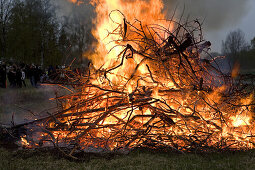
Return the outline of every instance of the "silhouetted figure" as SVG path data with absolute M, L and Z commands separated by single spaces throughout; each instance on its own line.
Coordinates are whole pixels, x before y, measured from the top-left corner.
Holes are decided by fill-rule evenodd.
M 5 88 L 7 87 L 6 83 L 7 85 L 6 80 L 6 65 L 5 64 L 1 64 L 0 67 L 0 88 Z
M 22 73 L 19 67 L 16 72 L 16 76 L 15 74 L 16 78 L 16 84 L 18 88 L 22 88 L 22 82 L 21 77 L 22 79 Z
M 43 73 L 43 72 L 40 66 L 36 66 L 35 73 L 35 78 L 37 86 L 39 81 L 40 83 L 40 79 Z
M 53 80 L 56 73 L 56 70 L 51 64 L 48 69 L 48 76 L 50 80 Z
M 33 87 L 37 87 L 36 76 L 36 68 L 34 64 L 32 64 L 29 69 L 29 76 L 30 82 Z
M 10 66 L 10 68 L 7 74 L 7 75 L 10 85 L 11 88 L 15 88 L 16 86 L 16 72 L 14 67 L 12 66 Z

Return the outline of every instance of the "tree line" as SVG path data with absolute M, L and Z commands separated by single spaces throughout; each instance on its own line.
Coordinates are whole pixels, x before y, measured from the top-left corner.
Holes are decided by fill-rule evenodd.
M 13 60 L 16 62 L 35 63 L 43 66 L 52 65 L 57 65 L 70 62 L 76 57 L 78 62 L 83 62 L 83 53 L 89 48 L 89 44 L 92 44 L 93 38 L 91 34 L 91 16 L 83 15 L 79 15 L 77 8 L 82 8 L 82 6 L 73 6 L 71 15 L 63 17 L 64 16 L 59 17 L 57 13 L 58 8 L 53 4 L 51 0 L 0 0 L 0 60 Z
M 55 65 L 59 65 L 72 62 L 75 57 L 77 63 L 85 63 L 88 61 L 83 56 L 85 51 L 89 50 L 93 50 L 92 45 L 94 40 L 92 34 L 91 34 L 93 14 L 93 7 L 89 3 L 73 4 L 71 11 L 69 15 L 61 16 L 58 15 L 59 9 L 53 2 L 55 0 L 0 0 L 0 61 L 3 60 L 18 62 L 23 62 L 29 64 L 35 64 L 44 66 Z M 225 55 L 231 64 L 238 62 L 245 69 L 251 69 L 255 68 L 255 37 L 249 44 L 245 39 L 244 31 L 236 30 L 229 33 L 226 38 L 222 43 L 222 55 Z
M 242 30 L 238 29 L 233 31 L 232 31 L 229 33 L 224 41 L 222 41 L 222 54 L 227 57 L 227 58 L 231 65 L 235 65 L 236 63 L 240 64 L 241 69 L 243 70 L 250 71 L 250 72 L 255 70 L 255 37 L 249 42 L 247 42 L 245 38 L 245 34 Z

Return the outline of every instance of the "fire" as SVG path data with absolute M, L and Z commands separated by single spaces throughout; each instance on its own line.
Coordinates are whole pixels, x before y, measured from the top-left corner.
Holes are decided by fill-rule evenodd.
M 240 64 L 239 63 L 235 63 L 234 66 L 233 70 L 232 71 L 232 77 L 235 78 L 238 76 L 240 68 Z
M 46 119 L 43 125 L 41 139 L 36 139 L 41 142 L 50 141 L 56 146 L 62 143 L 71 146 L 75 146 L 70 155 L 78 148 L 85 149 L 91 147 L 112 150 L 123 148 L 130 148 L 148 145 L 154 147 L 161 145 L 169 147 L 179 151 L 209 150 L 213 148 L 221 149 L 232 148 L 238 149 L 249 148 L 254 148 L 253 143 L 255 142 L 253 137 L 253 94 L 240 93 L 231 81 L 231 76 L 226 76 L 213 65 L 214 60 L 204 60 L 199 56 L 204 47 L 199 21 L 189 22 L 183 24 L 173 20 L 167 20 L 163 11 L 163 2 L 159 0 L 138 1 L 110 0 L 91 1 L 96 8 L 97 16 L 94 22 L 97 28 L 91 32 L 97 39 L 95 53 L 89 57 L 93 61 L 89 68 L 89 73 L 84 77 L 74 74 L 72 81 L 82 85 L 74 85 L 69 95 L 57 98 L 61 100 L 65 99 L 62 110 Z
M 85 3 L 79 0 L 67 0 L 70 2 L 74 4 L 75 4 L 79 5 Z
M 252 119 L 248 116 L 243 116 L 245 117 L 239 116 L 233 116 L 235 117 L 231 117 L 232 121 L 233 121 L 232 124 L 234 127 L 238 127 L 248 125 L 250 125 L 250 120 Z
M 77 3 L 77 0 L 67 0 L 72 3 Z
M 30 147 L 30 143 L 27 141 L 26 136 L 27 135 L 25 135 L 21 137 L 21 144 L 26 147 Z
M 165 14 L 162 13 L 163 8 L 163 4 L 161 0 L 138 1 L 138 0 L 133 1 L 111 0 L 101 0 L 99 1 L 92 1 L 92 4 L 96 5 L 96 10 L 97 16 L 95 20 L 96 28 L 92 33 L 98 39 L 98 43 L 95 55 L 90 56 L 90 58 L 93 62 L 96 67 L 99 68 L 104 64 L 104 67 L 107 68 L 116 60 L 116 58 L 124 49 L 123 45 L 127 43 L 125 41 L 122 45 L 120 41 L 112 41 L 115 40 L 122 40 L 124 35 L 125 34 L 129 37 L 133 38 L 138 35 L 133 34 L 129 29 L 127 32 L 120 35 L 116 34 L 109 34 L 112 30 L 119 29 L 123 28 L 116 28 L 118 25 L 123 23 L 124 19 L 133 23 L 139 24 L 141 22 L 146 25 L 151 23 L 158 24 L 169 24 L 166 26 L 171 27 L 171 24 L 170 24 L 158 19 L 165 19 Z

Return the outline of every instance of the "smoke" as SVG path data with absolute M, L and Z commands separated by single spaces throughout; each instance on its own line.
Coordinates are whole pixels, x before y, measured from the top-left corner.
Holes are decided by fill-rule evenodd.
M 205 21 L 203 26 L 206 31 L 216 31 L 228 27 L 235 25 L 249 12 L 251 6 L 250 3 L 253 0 L 163 0 L 169 17 L 173 14 L 175 8 L 177 9 L 175 15 L 177 18 L 181 16 L 184 10 L 184 18 L 189 16 L 191 20 L 192 19 L 200 19 L 201 21 Z M 85 3 L 80 5 L 74 4 L 67 0 L 52 0 L 52 2 L 56 4 L 59 10 L 58 11 L 59 16 L 69 16 L 73 12 L 73 8 L 76 7 L 75 11 L 79 10 L 79 12 L 84 16 L 91 17 L 93 12 L 93 8 L 89 5 L 89 1 L 82 1 Z M 134 1 L 130 0 L 128 1 Z
M 170 16 L 172 15 L 175 8 L 177 9 L 176 12 L 177 17 L 181 15 L 184 10 L 184 17 L 185 17 L 189 16 L 191 20 L 192 19 L 198 18 L 199 19 L 204 20 L 204 22 L 203 26 L 206 30 L 207 31 L 216 31 L 224 28 L 233 26 L 240 22 L 245 15 L 249 12 L 250 8 L 250 2 L 253 0 L 164 0 L 165 7 L 168 12 L 169 17 Z
M 94 8 L 89 3 L 89 1 L 80 1 L 84 3 L 72 3 L 68 0 L 51 0 L 53 4 L 57 7 L 57 14 L 59 18 L 64 17 L 69 17 L 71 16 L 86 20 L 87 21 L 84 21 L 88 23 L 90 20 L 91 22 L 91 18 L 94 17 Z
M 56 4 L 57 10 L 58 17 L 59 16 L 66 16 L 70 15 L 70 14 L 72 10 L 72 5 L 69 1 L 65 0 L 52 0 L 52 2 L 55 6 Z
M 224 36 L 225 37 L 227 32 L 234 28 L 241 23 L 242 19 L 251 11 L 252 5 L 252 0 L 163 0 L 167 14 L 167 18 L 171 18 L 176 8 L 175 17 L 178 19 L 184 12 L 183 19 L 189 18 L 189 20 L 195 19 L 199 19 L 200 21 L 204 21 L 202 25 L 204 34 L 213 44 L 212 49 L 215 51 L 220 51 L 220 43 Z M 58 6 L 58 12 L 59 16 L 70 16 L 74 12 L 81 11 L 75 15 L 87 21 L 88 25 L 92 25 L 92 18 L 95 17 L 94 8 L 89 5 L 89 0 L 82 0 L 85 4 L 80 5 L 78 6 L 69 2 L 69 0 L 50 0 Z M 124 0 L 129 2 L 138 1 L 150 1 L 148 0 Z

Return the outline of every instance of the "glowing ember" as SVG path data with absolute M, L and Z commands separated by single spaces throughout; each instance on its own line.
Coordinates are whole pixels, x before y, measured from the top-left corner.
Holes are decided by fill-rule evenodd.
M 21 144 L 26 147 L 29 147 L 30 145 L 26 138 L 26 136 L 25 134 L 22 138 L 21 136 Z
M 249 117 L 235 116 L 237 117 L 231 117 L 232 121 L 233 120 L 232 124 L 234 127 L 238 127 L 246 125 L 250 125 L 250 122 L 251 118 Z

